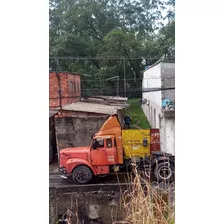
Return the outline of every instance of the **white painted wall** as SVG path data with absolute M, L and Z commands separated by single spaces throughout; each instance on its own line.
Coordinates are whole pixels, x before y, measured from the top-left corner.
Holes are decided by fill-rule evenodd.
M 147 99 L 148 103 L 141 106 L 148 120 L 153 128 L 160 128 L 160 133 L 161 151 L 175 155 L 175 118 L 167 118 L 163 117 L 162 108 L 162 91 L 157 91 L 153 92 L 142 92 L 142 99 Z M 162 79 L 165 78 L 160 76 L 165 76 L 169 77 L 174 75 L 175 70 L 174 69 L 174 64 L 167 64 L 166 63 L 164 67 L 162 62 L 146 70 L 143 75 L 142 88 L 158 88 L 162 87 Z M 154 110 L 156 110 L 155 119 L 154 118 Z M 166 79 L 166 84 L 169 84 Z
M 170 153 L 173 155 L 175 155 L 175 118 L 164 118 L 164 116 L 161 120 L 160 137 L 161 147 L 161 151 L 168 153 Z
M 162 96 L 161 91 L 158 91 L 154 92 L 143 92 L 142 97 L 146 99 L 150 102 L 148 104 L 142 105 L 142 108 L 148 120 L 153 128 L 159 128 L 159 114 L 161 114 L 162 102 Z M 144 88 L 161 88 L 161 65 L 160 63 L 148 69 L 144 72 L 142 86 Z M 156 114 L 154 117 L 154 110 L 156 110 Z

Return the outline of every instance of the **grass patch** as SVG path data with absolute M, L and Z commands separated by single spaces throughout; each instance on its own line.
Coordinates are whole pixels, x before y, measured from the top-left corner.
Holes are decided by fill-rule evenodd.
M 129 106 L 126 111 L 129 113 L 132 119 L 132 125 L 129 127 L 133 129 L 139 128 L 142 129 L 147 129 L 151 128 L 151 126 L 148 121 L 141 107 L 141 99 L 137 98 L 133 98 L 135 99 L 129 99 L 128 102 Z

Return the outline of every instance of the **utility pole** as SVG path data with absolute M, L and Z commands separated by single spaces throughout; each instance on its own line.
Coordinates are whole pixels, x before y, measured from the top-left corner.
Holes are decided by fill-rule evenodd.
M 61 97 L 62 99 L 61 94 L 61 82 L 59 72 L 59 64 L 57 59 L 55 57 L 56 67 L 56 76 L 58 80 L 58 88 L 59 102 L 59 109 L 61 115 L 62 113 L 62 101 Z
M 124 97 L 126 97 L 126 68 L 125 57 L 124 60 Z
M 118 100 L 119 86 L 119 76 L 117 76 L 117 110 L 118 108 Z
M 119 88 L 119 76 L 116 76 L 106 79 L 106 81 L 110 80 L 117 79 L 117 110 L 118 108 L 118 102 Z

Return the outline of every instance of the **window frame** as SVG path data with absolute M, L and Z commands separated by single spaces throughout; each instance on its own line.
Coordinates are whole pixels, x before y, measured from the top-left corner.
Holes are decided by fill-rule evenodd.
M 106 138 L 106 147 L 108 148 L 113 148 L 113 139 L 111 138 Z M 107 141 L 108 140 L 112 141 L 111 142 L 111 146 L 109 147 Z
M 105 139 L 99 138 L 97 139 L 93 139 L 92 143 L 91 144 L 91 148 L 93 148 L 95 150 L 102 148 L 105 148 Z M 102 140 L 103 142 L 103 146 L 97 147 L 97 145 L 95 149 L 93 146 L 97 140 L 98 143 L 99 145 L 99 141 L 98 140 Z

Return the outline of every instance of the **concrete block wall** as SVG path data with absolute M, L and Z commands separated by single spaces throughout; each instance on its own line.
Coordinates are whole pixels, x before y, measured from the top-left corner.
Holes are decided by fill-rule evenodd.
M 54 224 L 56 223 L 59 215 L 67 214 L 66 213 L 69 208 L 74 215 L 72 217 L 72 223 L 78 223 L 75 221 L 79 220 L 79 223 L 83 223 L 90 224 L 88 223 L 103 224 L 110 224 L 118 220 L 123 220 L 123 214 L 122 210 L 119 205 L 120 193 L 118 190 L 114 191 L 115 190 L 99 191 L 94 191 L 94 187 L 91 191 L 71 192 L 63 192 L 64 190 L 60 191 L 55 188 L 50 188 L 49 218 L 49 223 Z
M 65 148 L 72 147 L 87 146 L 90 144 L 91 140 L 91 135 L 94 134 L 99 131 L 99 130 L 108 117 L 109 116 L 90 116 L 86 117 L 82 116 L 79 116 L 75 117 L 61 117 L 55 118 L 55 123 L 56 137 L 59 150 Z
M 123 197 L 125 192 L 130 192 L 130 186 L 126 185 L 119 186 L 119 183 L 111 185 L 95 185 L 79 187 L 77 186 L 72 186 L 64 188 L 52 187 L 49 188 L 49 224 L 56 224 L 59 215 L 63 215 L 67 213 L 68 209 L 73 213 L 71 223 L 74 224 L 80 223 L 87 224 L 111 224 L 117 221 L 117 223 L 124 223 L 123 220 L 125 220 L 125 208 L 123 207 L 121 198 Z M 170 190 L 165 191 L 154 189 L 163 199 L 165 201 L 169 203 L 170 207 L 174 209 L 174 186 L 170 186 Z
M 161 65 L 161 73 L 162 83 L 162 87 L 174 87 L 175 85 L 175 63 L 166 62 L 162 62 Z M 165 90 L 167 91 L 162 91 L 162 99 L 169 98 L 167 99 L 174 100 L 175 98 L 175 90 Z

